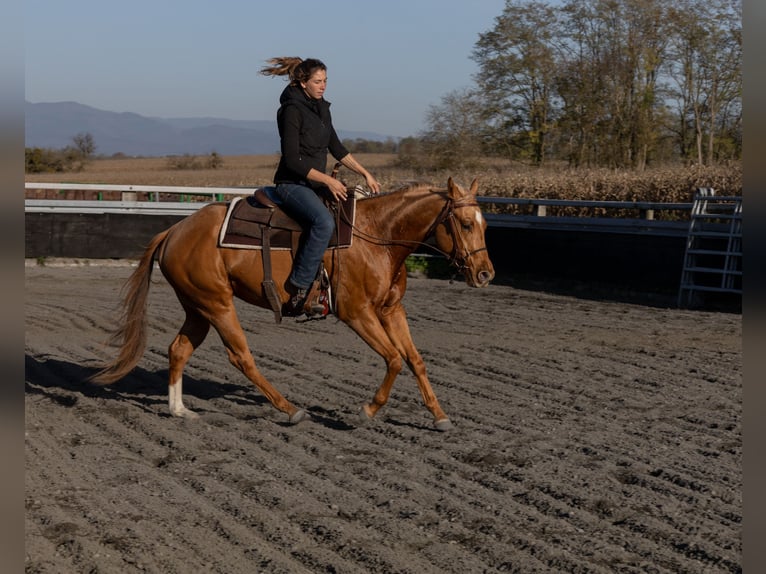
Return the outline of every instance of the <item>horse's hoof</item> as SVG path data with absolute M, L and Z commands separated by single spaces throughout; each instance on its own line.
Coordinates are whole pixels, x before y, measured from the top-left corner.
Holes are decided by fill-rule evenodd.
M 174 411 L 171 411 L 171 415 L 175 417 L 184 418 L 190 420 L 194 420 L 199 418 L 199 415 L 195 412 L 185 408 L 185 407 Z
M 451 422 L 448 418 L 435 421 L 434 426 L 438 431 L 445 432 L 450 430 L 454 427 Z
M 374 417 L 375 416 L 369 413 L 367 405 L 365 405 L 360 408 L 359 413 L 359 418 L 362 424 L 366 424 L 373 420 Z
M 289 417 L 289 423 L 292 425 L 298 424 L 302 421 L 310 419 L 310 415 L 303 409 L 299 409 Z

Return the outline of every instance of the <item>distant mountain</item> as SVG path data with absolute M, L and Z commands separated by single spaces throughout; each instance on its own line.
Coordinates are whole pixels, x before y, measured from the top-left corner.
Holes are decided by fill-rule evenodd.
M 235 120 L 220 118 L 152 118 L 128 112 L 119 113 L 101 110 L 74 102 L 38 103 L 25 102 L 25 146 L 55 149 L 63 148 L 72 144 L 72 138 L 79 133 L 91 133 L 96 147 L 96 154 L 109 156 L 120 152 L 129 156 L 205 155 L 214 151 L 222 155 L 241 155 L 278 153 L 280 145 L 275 121 Z M 346 131 L 338 129 L 340 139 L 362 139 L 385 141 L 391 137 L 370 132 Z

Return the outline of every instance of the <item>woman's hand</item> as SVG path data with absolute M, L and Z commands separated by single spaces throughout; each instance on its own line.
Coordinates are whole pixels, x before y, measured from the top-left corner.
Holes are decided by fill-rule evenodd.
M 350 152 L 345 157 L 340 160 L 340 163 L 365 178 L 366 184 L 372 195 L 377 195 L 380 191 L 380 184 L 352 155 Z
M 326 184 L 336 201 L 340 202 L 347 199 L 347 189 L 345 184 L 339 180 L 334 178 L 329 177 Z
M 306 176 L 309 180 L 317 182 L 327 187 L 335 200 L 340 201 L 347 199 L 347 190 L 345 184 L 340 180 L 311 168 Z
M 380 184 L 371 174 L 367 173 L 365 178 L 367 186 L 373 195 L 377 195 L 380 191 Z

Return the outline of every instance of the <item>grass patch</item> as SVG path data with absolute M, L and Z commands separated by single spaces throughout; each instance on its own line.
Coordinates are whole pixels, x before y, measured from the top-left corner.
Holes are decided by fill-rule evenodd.
M 455 273 L 455 269 L 443 257 L 431 255 L 414 254 L 409 256 L 405 261 L 405 267 L 409 275 L 416 277 L 446 279 L 452 277 Z

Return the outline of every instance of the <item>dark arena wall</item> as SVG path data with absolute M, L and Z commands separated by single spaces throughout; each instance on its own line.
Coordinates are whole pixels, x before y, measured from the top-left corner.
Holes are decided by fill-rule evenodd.
M 672 293 L 677 290 L 683 262 L 685 237 L 596 231 L 580 231 L 490 226 L 486 235 L 487 245 L 497 273 L 496 282 L 505 282 L 520 278 L 531 279 L 594 282 L 642 291 Z M 138 258 L 153 235 L 165 229 L 183 217 L 176 215 L 44 213 L 26 213 L 25 218 L 25 257 L 35 259 L 54 258 L 123 259 Z

